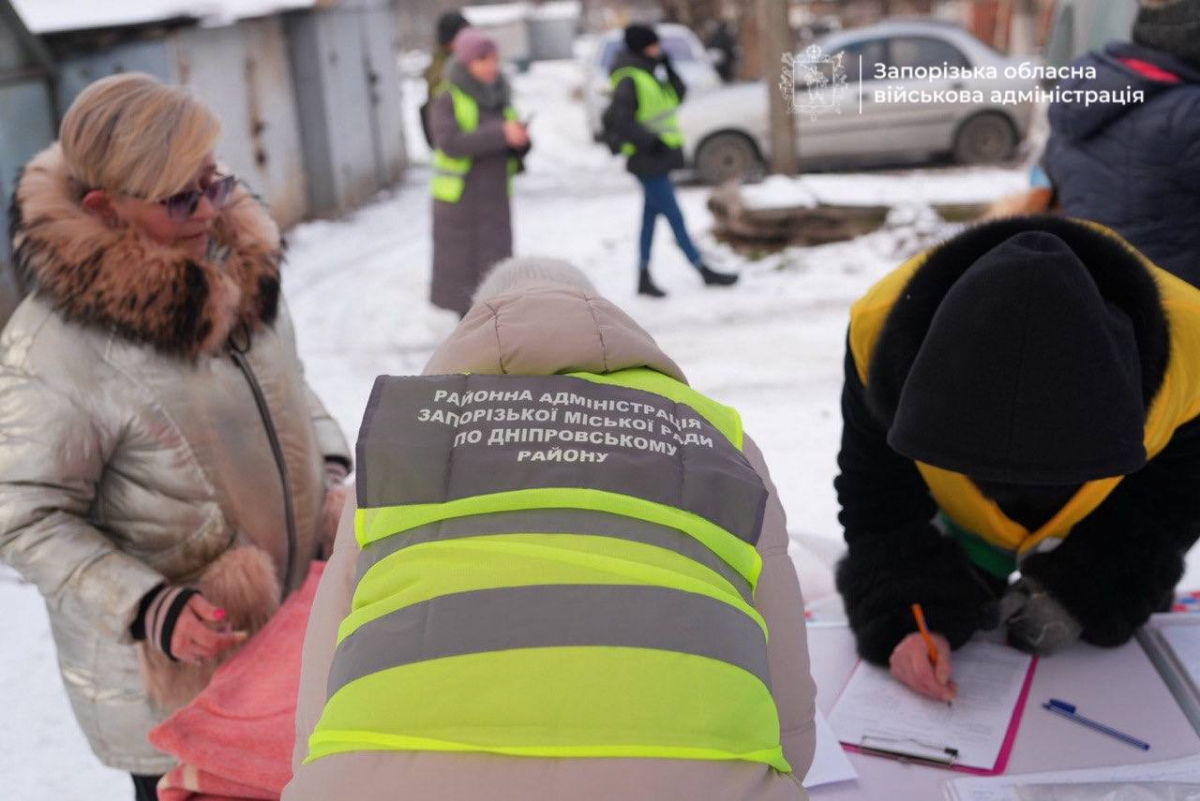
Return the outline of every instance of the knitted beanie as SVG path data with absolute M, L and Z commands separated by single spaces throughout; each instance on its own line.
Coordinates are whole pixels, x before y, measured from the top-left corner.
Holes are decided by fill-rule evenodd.
M 642 53 L 650 46 L 660 41 L 658 35 L 652 27 L 638 24 L 631 24 L 624 31 L 624 41 L 627 48 L 634 53 Z
M 1193 68 L 1200 69 L 1200 0 L 1143 0 L 1134 24 L 1132 38 L 1138 44 L 1168 53 L 1183 61 Z
M 460 12 L 451 11 L 443 14 L 438 18 L 436 25 L 436 35 L 438 44 L 444 47 L 449 47 L 459 32 L 470 25 Z
M 507 292 L 521 286 L 555 284 L 595 293 L 595 288 L 582 272 L 565 260 L 546 257 L 518 257 L 507 259 L 497 264 L 485 277 L 474 294 L 473 300 L 477 303 Z
M 464 64 L 469 64 L 497 53 L 498 49 L 495 41 L 482 31 L 473 27 L 468 27 L 461 30 L 453 40 L 453 54 L 456 60 Z

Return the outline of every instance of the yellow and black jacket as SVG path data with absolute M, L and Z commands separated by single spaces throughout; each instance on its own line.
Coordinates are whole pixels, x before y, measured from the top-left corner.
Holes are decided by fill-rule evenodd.
M 844 426 L 836 485 L 849 552 L 836 577 L 863 657 L 884 664 L 897 642 L 915 628 L 908 607 L 921 601 L 934 627 L 957 647 L 988 622 L 992 603 L 1003 589 L 1006 563 L 1046 586 L 1083 625 L 1083 638 L 1098 645 L 1120 645 L 1169 597 L 1183 570 L 1183 557 L 1200 530 L 1200 292 L 1153 266 L 1115 234 L 1085 223 L 1049 217 L 1012 219 L 975 228 L 896 269 L 855 305 L 848 339 L 842 407 Z M 886 441 L 904 385 L 942 298 L 971 265 L 998 244 L 1023 231 L 1047 231 L 1066 242 L 1086 266 L 1105 302 L 1128 315 L 1136 337 L 1144 407 L 1146 465 L 1135 473 L 1067 489 L 1065 506 L 1042 527 L 1023 528 L 964 476 L 915 462 L 893 450 Z M 1069 392 L 1071 375 L 1063 375 L 1064 392 Z

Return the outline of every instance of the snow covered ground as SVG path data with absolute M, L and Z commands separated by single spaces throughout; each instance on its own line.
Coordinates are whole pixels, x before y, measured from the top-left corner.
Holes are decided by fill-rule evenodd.
M 784 252 L 754 262 L 742 259 L 710 239 L 705 188 L 682 188 L 681 202 L 690 227 L 715 267 L 740 271 L 744 280 L 731 290 L 704 289 L 660 223 L 654 257 L 654 274 L 671 296 L 660 303 L 635 296 L 636 233 L 641 213 L 638 185 L 615 158 L 588 140 L 581 107 L 570 95 L 578 76 L 571 64 L 540 64 L 516 81 L 522 114 L 535 113 L 532 131 L 536 147 L 514 196 L 516 252 L 564 257 L 578 265 L 598 287 L 648 329 L 700 390 L 741 410 L 747 429 L 762 447 L 784 503 L 796 548 L 794 555 L 809 599 L 831 592 L 826 566 L 840 548 L 832 481 L 840 429 L 838 398 L 849 303 L 900 260 L 949 230 L 911 199 L 957 201 L 1002 194 L 1022 185 L 1018 170 L 939 170 L 933 183 L 928 173 L 818 177 L 820 189 L 844 200 L 898 205 L 887 228 L 851 242 Z M 436 345 L 455 326 L 456 318 L 427 304 L 430 259 L 428 169 L 418 165 L 395 191 L 343 221 L 310 223 L 293 231 L 285 283 L 310 381 L 353 440 L 374 376 L 418 372 Z M 128 777 L 98 766 L 76 728 L 60 686 L 45 617 L 37 592 L 0 568 L 0 607 L 6 611 L 0 674 L 0 799 L 129 799 Z M 1200 560 L 1194 558 L 1188 586 L 1200 586 Z M 410 148 L 419 160 L 424 152 L 411 125 Z M 934 183 L 945 196 L 929 197 Z

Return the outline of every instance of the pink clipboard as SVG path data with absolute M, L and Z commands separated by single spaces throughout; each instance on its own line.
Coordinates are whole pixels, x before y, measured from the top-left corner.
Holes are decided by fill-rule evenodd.
M 849 752 L 894 759 L 900 761 L 977 775 L 990 776 L 1002 774 L 1007 767 L 1030 692 L 1038 660 L 1038 656 L 1033 656 L 1012 714 L 1011 720 L 995 764 L 991 769 L 948 764 L 899 753 L 892 753 L 884 749 L 873 749 L 847 743 L 840 743 L 843 749 Z M 859 669 L 856 663 L 855 670 Z

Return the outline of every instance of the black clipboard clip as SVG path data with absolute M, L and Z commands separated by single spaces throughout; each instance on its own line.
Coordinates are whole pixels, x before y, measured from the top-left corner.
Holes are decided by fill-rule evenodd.
M 945 768 L 953 768 L 959 756 L 959 750 L 951 746 L 931 743 L 912 738 L 883 735 L 863 734 L 858 747 L 862 753 L 894 759 L 904 763 L 913 763 Z M 915 753 L 911 750 L 905 750 L 904 744 L 909 744 L 909 749 L 914 747 L 922 749 L 922 753 Z

